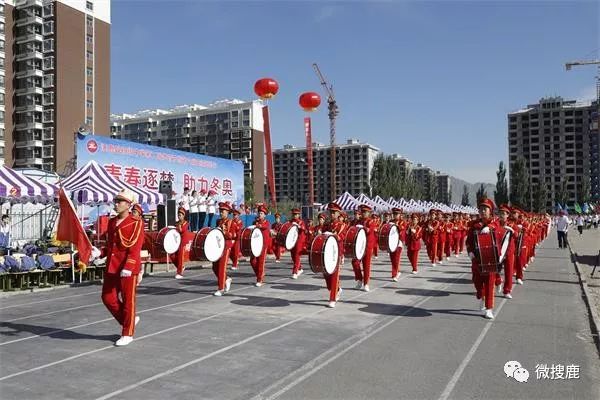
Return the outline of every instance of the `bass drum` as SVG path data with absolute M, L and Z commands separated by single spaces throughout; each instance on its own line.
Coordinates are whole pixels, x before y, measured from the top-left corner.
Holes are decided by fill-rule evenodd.
M 292 250 L 295 246 L 298 240 L 299 234 L 299 228 L 295 223 L 291 222 L 285 222 L 278 231 L 275 239 L 277 244 L 280 246 L 285 247 L 286 250 Z
M 346 235 L 344 239 L 344 256 L 353 259 L 362 260 L 366 251 L 367 241 L 367 237 L 366 232 L 362 226 L 363 225 L 357 225 L 349 228 Z
M 383 251 L 387 251 L 391 253 L 396 251 L 400 244 L 400 236 L 399 231 L 397 225 L 391 223 L 387 223 L 382 226 L 378 237 L 378 241 L 379 249 Z
M 246 257 L 252 257 L 250 256 L 259 257 L 261 254 L 263 249 L 264 243 L 264 239 L 261 230 L 253 226 L 248 226 L 242 231 L 240 241 L 240 247 L 242 255 Z
M 156 238 L 156 242 L 158 246 L 159 250 L 167 254 L 173 254 L 177 252 L 181 243 L 181 235 L 175 228 L 171 227 L 163 227 L 159 232 Z
M 195 260 L 204 261 L 215 262 L 221 259 L 225 250 L 225 238 L 222 231 L 216 228 L 204 227 L 197 232 L 192 243 L 192 254 Z
M 339 266 L 340 257 L 337 239 L 331 234 L 321 234 L 316 236 L 311 245 L 309 256 L 309 261 L 312 271 L 316 273 L 322 272 L 327 275 L 334 274 Z

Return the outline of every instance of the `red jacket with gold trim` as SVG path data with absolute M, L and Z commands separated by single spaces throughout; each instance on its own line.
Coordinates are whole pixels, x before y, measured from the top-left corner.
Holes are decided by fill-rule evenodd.
M 134 218 L 130 213 L 117 227 L 118 217 L 114 217 L 109 220 L 107 232 L 107 242 L 106 249 L 107 259 L 106 263 L 107 267 L 107 273 L 118 274 L 124 269 L 132 271 L 132 275 L 140 273 L 141 259 L 140 255 L 144 240 L 144 224 L 143 220 Z

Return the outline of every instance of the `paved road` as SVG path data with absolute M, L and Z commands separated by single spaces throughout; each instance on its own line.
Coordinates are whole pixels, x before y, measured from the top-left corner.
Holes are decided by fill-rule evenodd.
M 566 252 L 556 249 L 554 237 L 543 244 L 533 265 L 527 271 L 525 285 L 516 287 L 513 300 L 497 299 L 497 319 L 488 322 L 479 315 L 470 278 L 470 269 L 464 257 L 435 268 L 422 266 L 419 275 L 403 274 L 399 283 L 390 281 L 389 263 L 382 258 L 375 262 L 371 293 L 352 290 L 353 279 L 347 265 L 343 275 L 343 299 L 334 310 L 325 308 L 327 295 L 322 278 L 308 273 L 295 280 L 290 280 L 289 258 L 283 264 L 268 264 L 268 285 L 255 289 L 249 265 L 236 272 L 231 294 L 220 298 L 211 297 L 215 283 L 211 270 L 192 271 L 180 282 L 165 274 L 146 279 L 139 291 L 138 309 L 141 319 L 134 343 L 124 349 L 111 346 L 120 331 L 99 300 L 99 286 L 73 288 L 3 298 L 0 307 L 0 387 L 2 399 L 265 399 L 270 398 L 293 399 L 595 399 L 600 398 L 600 361 L 592 340 L 576 274 Z M 536 379 L 535 364 L 578 365 L 580 378 L 564 380 Z M 503 375 L 504 363 L 517 359 L 530 373 L 529 381 L 523 384 Z M 409 264 L 403 256 L 402 266 Z

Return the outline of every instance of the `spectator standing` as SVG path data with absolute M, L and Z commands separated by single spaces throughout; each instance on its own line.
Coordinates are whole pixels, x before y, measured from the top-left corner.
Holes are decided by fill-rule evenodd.
M 568 243 L 568 239 L 567 237 L 569 225 L 571 221 L 569 219 L 565 214 L 563 210 L 559 212 L 559 217 L 556 223 L 558 238 L 559 248 L 567 248 Z
M 189 229 L 192 233 L 199 230 L 199 210 L 198 206 L 199 196 L 196 190 L 193 190 L 190 197 L 190 213 L 189 211 L 190 217 Z
M 577 229 L 580 235 L 582 235 L 585 222 L 584 217 L 580 214 L 579 213 L 576 219 L 577 227 Z

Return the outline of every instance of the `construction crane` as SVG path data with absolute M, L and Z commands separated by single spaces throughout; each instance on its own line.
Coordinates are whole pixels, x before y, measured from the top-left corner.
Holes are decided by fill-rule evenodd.
M 600 65 L 600 60 L 589 60 L 585 61 L 579 60 L 574 61 L 565 63 L 565 67 L 568 72 L 573 66 L 590 65 Z
M 573 66 L 597 65 L 598 65 L 598 76 L 596 76 L 596 99 L 600 101 L 600 60 L 596 59 L 598 60 L 577 60 L 565 63 L 565 67 L 567 71 L 571 70 Z
M 330 123 L 330 136 L 331 158 L 331 164 L 330 171 L 331 181 L 330 198 L 332 202 L 337 198 L 336 181 L 336 149 L 335 145 L 336 127 L 335 129 L 336 118 L 339 113 L 333 90 L 333 86 L 326 81 L 319 68 L 317 63 L 313 63 L 313 67 L 327 95 L 328 109 L 328 115 Z

